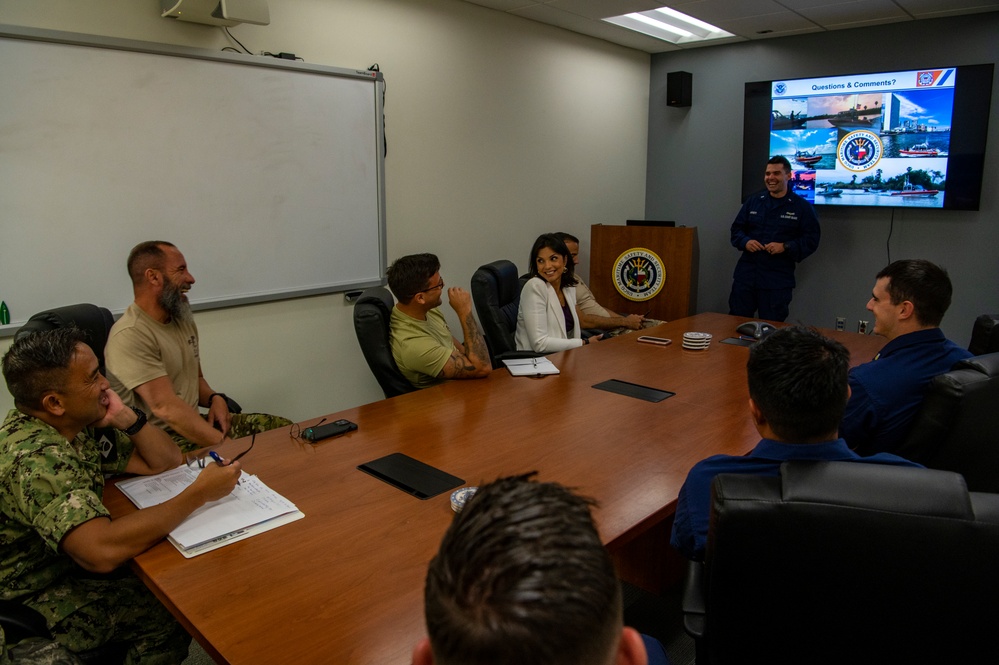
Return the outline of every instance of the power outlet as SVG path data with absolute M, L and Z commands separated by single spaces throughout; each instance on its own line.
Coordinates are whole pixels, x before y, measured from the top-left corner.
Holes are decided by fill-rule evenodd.
M 837 317 L 836 319 L 835 330 L 840 331 L 845 331 L 845 322 L 846 321 L 845 317 Z
M 869 322 L 866 320 L 859 320 L 858 325 L 857 332 L 861 334 L 868 334 L 868 330 Z

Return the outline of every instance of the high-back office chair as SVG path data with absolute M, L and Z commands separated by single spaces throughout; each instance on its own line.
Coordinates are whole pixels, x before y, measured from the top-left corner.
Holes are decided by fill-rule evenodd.
M 691 564 L 684 601 L 686 627 L 698 642 L 698 665 L 709 663 L 837 663 L 980 662 L 984 655 L 996 653 L 995 627 L 999 624 L 999 577 L 994 566 L 999 554 L 999 495 L 969 493 L 958 474 L 934 470 L 842 462 L 799 462 L 785 462 L 778 478 L 729 474 L 717 477 L 713 485 L 711 525 L 704 564 Z
M 391 294 L 385 287 L 373 287 L 364 291 L 355 303 L 353 316 L 355 330 L 364 358 L 387 398 L 411 392 L 416 390 L 401 373 L 394 360 L 389 342 L 390 318 L 394 302 Z
M 517 350 L 514 337 L 517 323 L 520 295 L 524 280 L 518 277 L 516 266 L 508 260 L 498 260 L 479 267 L 471 278 L 471 291 L 476 310 L 488 347 L 493 368 L 503 367 L 502 358 L 536 357 L 544 354 Z
M 114 319 L 109 309 L 88 303 L 84 303 L 55 308 L 34 314 L 15 334 L 15 340 L 34 332 L 74 326 L 85 333 L 87 342 L 97 357 L 101 373 L 106 375 L 104 351 Z
M 971 341 L 968 348 L 971 353 L 975 355 L 980 355 L 999 352 L 999 314 L 983 314 L 976 319 L 973 329 Z
M 897 453 L 934 469 L 954 471 L 963 474 L 969 490 L 983 492 L 999 492 L 999 353 L 992 353 L 957 362 L 951 371 L 936 377 L 929 384 L 926 395 L 905 442 Z

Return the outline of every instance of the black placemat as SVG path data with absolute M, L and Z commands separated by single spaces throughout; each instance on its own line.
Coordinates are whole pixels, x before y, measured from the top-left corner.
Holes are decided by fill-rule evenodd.
M 394 453 L 387 456 L 359 465 L 358 469 L 420 499 L 426 499 L 464 484 L 463 480 L 401 453 Z
M 747 339 L 731 337 L 719 341 L 722 343 L 729 344 L 740 346 L 747 347 L 753 346 L 758 340 L 752 339 Z
M 675 393 L 668 391 L 653 388 L 619 380 L 609 380 L 591 386 L 594 388 L 611 392 L 652 402 L 659 402 L 675 395 Z

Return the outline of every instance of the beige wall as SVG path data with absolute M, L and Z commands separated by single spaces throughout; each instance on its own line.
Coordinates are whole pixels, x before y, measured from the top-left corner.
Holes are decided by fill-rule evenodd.
M 447 284 L 466 287 L 476 266 L 502 257 L 514 260 L 523 271 L 532 241 L 540 231 L 567 230 L 587 239 L 591 223 L 615 223 L 644 214 L 648 121 L 649 55 L 456 0 L 270 0 L 271 26 L 238 25 L 230 30 L 250 51 L 293 52 L 311 63 L 360 69 L 378 62 L 386 80 L 386 182 L 388 258 L 428 250 L 440 255 Z M 351 308 L 336 294 L 197 313 L 205 375 L 215 389 L 233 394 L 249 410 L 269 411 L 300 420 L 383 398 L 361 355 L 352 328 Z M 4 0 L 0 5 L 0 23 L 216 49 L 231 45 L 221 29 L 159 18 L 159 0 Z M 163 236 L 183 248 L 197 243 L 199 238 L 177 238 L 164 229 Z M 70 249 L 54 242 L 51 261 Z M 11 396 L 2 390 L 0 409 L 11 407 Z M 16 220 L 4 219 L 4 234 L 16 229 Z M 450 323 L 460 338 L 454 314 L 445 306 Z M 8 348 L 10 339 L 0 339 L 0 354 Z M 125 257 L 104 257 L 114 265 Z

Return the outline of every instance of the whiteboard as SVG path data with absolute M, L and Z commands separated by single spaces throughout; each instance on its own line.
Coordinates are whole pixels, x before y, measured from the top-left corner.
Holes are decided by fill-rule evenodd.
M 171 241 L 183 252 L 196 282 L 188 297 L 196 310 L 362 288 L 383 283 L 386 265 L 382 107 L 383 80 L 380 73 L 302 64 L 286 60 L 0 25 L 0 287 L 0 298 L 10 308 L 10 325 L 0 326 L 0 335 L 10 335 L 36 311 L 87 301 L 121 313 L 134 298 L 125 265 L 129 249 L 145 239 Z

